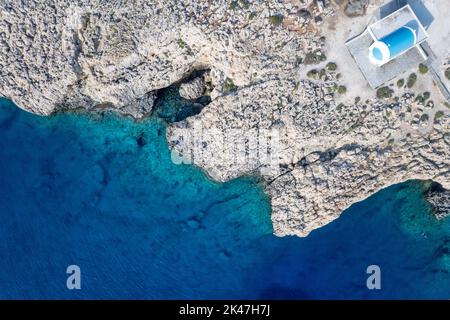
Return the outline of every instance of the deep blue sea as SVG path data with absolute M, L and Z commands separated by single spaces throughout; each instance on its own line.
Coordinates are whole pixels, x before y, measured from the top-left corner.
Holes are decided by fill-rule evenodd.
M 309 299 L 450 298 L 450 220 L 436 221 L 422 195 L 426 187 L 425 183 L 413 181 L 388 188 L 346 210 L 339 219 L 304 238 L 291 237 L 279 238 L 273 236 L 270 218 L 270 204 L 257 180 L 244 178 L 221 184 L 211 181 L 198 169 L 192 166 L 172 164 L 165 140 L 165 110 L 139 122 L 112 114 L 89 115 L 78 113 L 41 117 L 24 112 L 7 100 L 0 100 L 0 298 L 36 299 L 41 298 L 83 299 L 126 298 L 140 299 L 291 298 Z M 67 290 L 66 285 L 66 267 L 73 264 L 81 267 L 81 290 Z M 381 267 L 381 290 L 368 290 L 366 286 L 366 267 L 373 264 Z

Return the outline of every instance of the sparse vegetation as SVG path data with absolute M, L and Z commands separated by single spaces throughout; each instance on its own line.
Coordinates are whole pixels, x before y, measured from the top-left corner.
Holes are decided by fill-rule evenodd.
M 247 0 L 239 0 L 239 5 L 240 3 L 241 8 L 246 9 L 248 9 L 250 5 L 249 1 Z
M 448 67 L 445 71 L 445 76 L 449 81 L 450 79 L 450 67 Z
M 322 68 L 319 73 L 319 78 L 321 79 L 326 76 L 326 70 Z
M 406 84 L 408 88 L 412 88 L 416 82 L 417 80 L 417 75 L 415 73 L 411 73 L 408 77 L 407 84 Z
M 340 85 L 337 90 L 338 93 L 341 94 L 345 94 L 347 92 L 347 88 L 345 86 L 341 85 Z
M 319 60 L 322 61 L 322 62 L 327 60 L 327 57 L 326 56 L 322 51 L 319 56 Z
M 440 110 L 436 112 L 434 118 L 434 122 L 436 122 L 445 115 L 443 111 Z
M 420 122 L 426 122 L 430 119 L 429 118 L 428 114 L 422 114 L 420 118 Z
M 178 39 L 177 44 L 178 42 L 179 47 L 186 50 L 188 55 L 193 55 L 192 49 L 189 46 L 186 42 L 181 39 Z
M 229 8 L 231 10 L 235 10 L 239 8 L 246 9 L 248 8 L 250 4 L 249 3 L 247 0 L 235 0 L 230 3 Z
M 314 78 L 316 79 L 318 75 L 318 71 L 315 69 L 313 69 L 307 72 L 307 77 L 310 78 Z
M 425 100 L 421 94 L 420 94 L 413 100 L 422 104 L 426 101 Z
M 391 98 L 394 91 L 390 88 L 387 86 L 386 86 L 379 88 L 376 92 L 376 94 L 377 98 L 382 99 L 384 99 Z
M 232 79 L 228 78 L 227 77 L 224 83 L 223 88 L 225 92 L 233 92 L 237 90 L 238 88 L 234 83 Z
M 420 94 L 416 96 L 415 101 L 418 102 L 423 105 L 424 104 L 426 99 L 425 99 L 423 95 Z
M 355 98 L 355 104 L 359 103 L 361 100 L 362 99 L 358 96 L 356 97 Z
M 444 102 L 444 106 L 450 109 L 450 103 L 446 102 Z
M 309 64 L 316 64 L 323 61 L 326 61 L 327 58 L 325 54 L 319 50 L 317 50 L 313 52 L 308 52 L 305 56 L 304 63 L 308 65 Z
M 405 82 L 405 80 L 403 79 L 399 79 L 397 82 L 397 87 L 401 88 L 402 87 L 404 86 Z
M 178 42 L 179 47 L 183 49 L 187 47 L 188 46 L 186 42 L 181 39 L 178 39 L 177 44 Z
M 236 10 L 238 7 L 238 1 L 232 1 L 229 6 L 229 9 L 232 10 Z
M 269 20 L 272 25 L 277 26 L 281 25 L 284 19 L 284 16 L 280 14 L 275 14 L 277 15 L 273 15 L 269 16 Z
M 428 71 L 428 67 L 425 65 L 421 63 L 420 65 L 419 63 L 419 72 L 422 74 L 426 74 Z
M 334 71 L 337 70 L 337 64 L 333 62 L 329 62 L 328 64 L 327 62 L 326 69 L 330 71 Z
M 249 17 L 249 20 L 253 20 L 257 15 L 256 12 L 251 12 L 248 17 Z

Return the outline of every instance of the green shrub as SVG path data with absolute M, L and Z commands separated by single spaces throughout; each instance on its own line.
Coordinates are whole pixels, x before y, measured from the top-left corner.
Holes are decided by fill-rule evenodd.
M 423 93 L 423 96 L 425 100 L 429 99 L 431 94 L 429 94 L 431 93 L 427 91 Z
M 436 112 L 434 117 L 434 121 L 436 122 L 445 115 L 444 112 L 439 110 L 439 111 Z
M 445 76 L 449 81 L 450 79 L 450 67 L 446 69 L 445 72 Z
M 179 47 L 183 49 L 187 47 L 187 46 L 186 42 L 181 39 L 178 39 L 177 44 L 178 42 Z
M 313 69 L 307 72 L 307 77 L 312 78 L 317 78 L 318 72 L 316 69 Z
M 326 74 L 326 70 L 322 68 L 319 73 L 319 78 L 322 79 Z
M 386 86 L 379 88 L 376 92 L 376 94 L 377 98 L 382 99 L 384 99 L 392 97 L 393 91 L 392 89 L 387 86 Z
M 227 77 L 224 83 L 223 88 L 225 92 L 233 92 L 237 90 L 238 88 L 234 83 L 232 79 L 228 78 Z
M 236 10 L 238 7 L 238 1 L 232 1 L 229 6 L 229 9 L 232 10 Z
M 276 14 L 276 15 L 269 16 L 269 20 L 272 25 L 277 26 L 281 25 L 284 19 L 284 16 L 280 14 Z
M 187 54 L 189 55 L 193 55 L 192 49 L 189 46 L 186 42 L 181 39 L 177 39 L 179 40 L 177 42 L 180 48 L 186 50 Z
M 424 104 L 426 99 L 424 98 L 425 97 L 419 94 L 415 99 L 415 101 L 420 103 L 423 104 Z
M 235 0 L 230 3 L 229 8 L 231 10 L 235 10 L 239 8 L 246 9 L 248 9 L 250 5 L 250 3 L 246 0 L 238 0 L 240 1 Z
M 400 88 L 404 86 L 405 82 L 405 80 L 403 79 L 399 79 L 397 82 L 397 86 Z
M 423 122 L 424 122 L 428 121 L 429 117 L 428 114 L 422 114 L 420 118 L 420 121 Z
M 424 74 L 428 72 L 428 67 L 425 65 L 421 63 L 420 65 L 419 63 L 419 72 L 422 74 Z
M 337 68 L 337 64 L 333 62 L 329 62 L 328 64 L 327 62 L 326 69 L 330 71 L 335 71 Z
M 340 94 L 345 94 L 347 92 L 347 88 L 344 86 L 342 85 L 338 87 L 337 92 Z
M 248 9 L 250 5 L 249 1 L 247 0 L 239 0 L 239 5 L 240 3 L 241 8 L 246 9 Z
M 416 82 L 417 80 L 417 75 L 414 73 L 412 73 L 408 76 L 407 85 L 408 88 L 412 88 Z

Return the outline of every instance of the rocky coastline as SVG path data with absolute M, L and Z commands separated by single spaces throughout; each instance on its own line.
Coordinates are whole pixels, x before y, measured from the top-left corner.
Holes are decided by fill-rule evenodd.
M 132 1 L 34 1 L 20 2 L 5 0 L 0 5 L 0 95 L 9 98 L 22 108 L 39 115 L 49 115 L 61 110 L 102 108 L 139 118 L 152 112 L 159 91 L 178 82 L 180 96 L 191 102 L 208 95 L 208 103 L 195 115 L 171 124 L 166 133 L 169 146 L 182 161 L 197 165 L 218 181 L 227 181 L 243 175 L 256 175 L 261 177 L 272 204 L 272 220 L 275 234 L 304 236 L 335 219 L 349 206 L 368 197 L 382 188 L 412 179 L 431 180 L 450 191 L 450 120 L 448 106 L 438 91 L 422 92 L 421 87 L 431 86 L 432 80 L 428 74 L 420 75 L 416 87 L 398 81 L 389 85 L 381 92 L 367 88 L 362 92 L 345 84 L 352 75 L 333 60 L 326 28 L 340 19 L 353 19 L 343 13 L 347 5 L 324 0 L 272 1 Z M 441 194 L 428 197 L 436 207 L 448 207 L 448 197 Z M 357 13 L 348 15 L 362 15 L 367 11 L 368 0 Z M 208 70 L 200 76 L 191 77 L 198 70 Z

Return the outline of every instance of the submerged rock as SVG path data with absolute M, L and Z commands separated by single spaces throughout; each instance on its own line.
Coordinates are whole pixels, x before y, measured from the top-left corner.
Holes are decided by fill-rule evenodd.
M 427 201 L 431 203 L 433 207 L 433 211 L 437 219 L 442 219 L 450 216 L 450 191 L 443 188 L 439 184 L 433 183 L 426 195 Z

